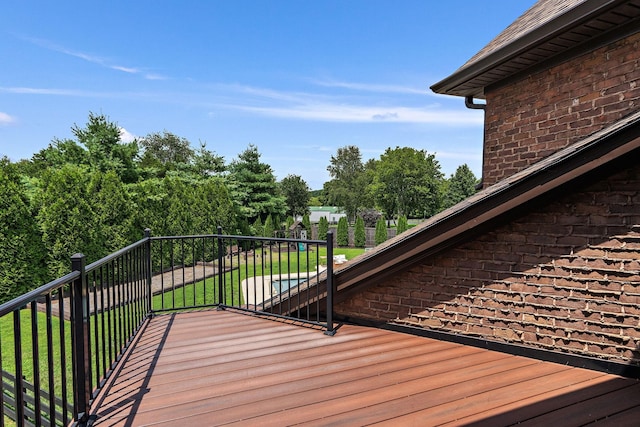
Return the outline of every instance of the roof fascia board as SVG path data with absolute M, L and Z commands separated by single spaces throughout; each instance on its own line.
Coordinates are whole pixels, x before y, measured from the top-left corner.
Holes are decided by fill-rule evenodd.
M 467 81 L 489 70 L 502 63 L 514 58 L 532 48 L 590 19 L 624 0 L 589 0 L 580 4 L 563 14 L 533 30 L 516 40 L 489 54 L 468 66 L 463 68 L 446 78 L 431 86 L 431 90 L 436 93 L 444 94 Z
M 553 67 L 565 62 L 603 47 L 637 33 L 640 25 L 640 18 L 627 23 L 613 30 L 605 32 L 585 43 L 582 43 L 569 49 L 562 54 L 553 56 L 537 64 L 516 73 L 504 79 L 486 86 L 484 92 L 486 93 L 505 86 L 522 78 Z

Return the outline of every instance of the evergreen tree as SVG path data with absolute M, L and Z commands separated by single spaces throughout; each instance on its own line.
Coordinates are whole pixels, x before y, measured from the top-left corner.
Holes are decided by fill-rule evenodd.
M 257 217 L 252 226 L 252 235 L 257 236 L 264 236 L 264 227 L 260 218 L 261 217 Z
M 241 215 L 251 222 L 255 221 L 257 217 L 264 218 L 269 214 L 284 214 L 286 209 L 285 199 L 279 193 L 275 177 L 270 166 L 260 161 L 260 154 L 255 146 L 251 145 L 229 165 L 229 181 L 232 197 Z
M 266 219 L 264 225 L 263 230 L 264 228 L 263 236 L 266 237 L 274 237 L 274 233 L 275 231 L 272 216 L 273 215 L 269 214 Z
M 348 225 L 347 218 L 343 216 L 339 218 L 337 229 L 337 246 L 348 246 L 349 244 Z
M 309 214 L 305 213 L 302 218 L 302 223 L 305 229 L 308 230 L 309 234 L 311 231 L 311 224 Z
M 20 182 L 20 178 L 13 170 L 7 158 L 0 160 L 0 303 L 4 303 L 20 295 L 45 283 L 47 278 L 45 274 L 41 238 L 27 197 L 24 189 Z
M 477 179 L 468 166 L 465 164 L 457 167 L 455 174 L 452 175 L 443 187 L 444 198 L 443 207 L 447 208 L 452 206 L 472 195 L 475 194 L 476 190 Z
M 93 219 L 94 215 L 87 192 L 88 184 L 91 174 L 85 167 L 68 164 L 58 169 L 50 169 L 45 172 L 40 182 L 41 186 L 39 190 L 38 199 L 39 211 L 37 215 L 38 223 L 42 232 L 42 238 L 47 258 L 48 271 L 51 279 L 65 275 L 70 271 L 70 257 L 76 253 L 83 253 L 89 262 L 97 261 L 102 251 L 92 239 L 94 223 Z
M 295 221 L 292 216 L 288 216 L 286 220 L 286 233 L 288 233 L 290 228 L 293 224 Z
M 366 235 L 365 231 L 364 220 L 359 215 L 356 220 L 355 228 L 354 233 L 354 243 L 355 247 L 361 248 L 365 247 L 366 241 Z
M 408 229 L 408 221 L 406 216 L 402 215 L 401 215 L 398 220 L 397 227 L 397 234 L 401 234 L 402 233 Z
M 319 218 L 318 229 L 318 239 L 321 240 L 326 240 L 329 227 L 328 221 L 325 215 Z
M 122 144 L 120 128 L 116 123 L 110 121 L 105 115 L 89 113 L 89 119 L 84 128 L 74 125 L 71 130 L 80 144 L 86 148 L 88 161 L 91 170 L 105 172 L 113 169 L 120 177 L 123 182 L 131 183 L 137 181 L 140 172 L 135 161 L 139 150 L 137 141 Z
M 133 213 L 129 196 L 115 171 L 102 172 L 96 171 L 92 176 L 88 191 L 90 197 L 88 201 L 91 205 L 93 214 L 92 243 L 99 250 L 96 256 L 103 257 L 122 248 L 139 239 L 142 235 L 142 230 L 133 230 Z
M 380 217 L 376 223 L 375 234 L 375 245 L 379 245 L 387 240 L 387 230 L 384 217 Z

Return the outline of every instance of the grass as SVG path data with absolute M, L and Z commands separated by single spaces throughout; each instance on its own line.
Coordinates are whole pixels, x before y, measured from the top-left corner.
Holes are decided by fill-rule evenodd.
M 21 345 L 22 349 L 19 361 L 21 365 L 23 378 L 30 383 L 35 383 L 34 354 L 34 346 L 38 352 L 37 358 L 41 389 L 49 390 L 49 381 L 51 376 L 55 396 L 59 397 L 63 395 L 63 376 L 69 385 L 66 391 L 67 397 L 71 400 L 72 392 L 71 339 L 70 341 L 71 326 L 70 322 L 63 320 L 63 326 L 69 339 L 61 345 L 59 332 L 61 319 L 51 316 L 50 326 L 53 332 L 51 336 L 52 345 L 51 350 L 53 361 L 53 371 L 50 371 L 48 364 L 48 356 L 47 333 L 48 321 L 45 313 L 37 312 L 35 317 L 37 336 L 37 343 L 36 347 L 32 338 L 32 313 L 30 309 L 20 310 Z M 14 355 L 14 322 L 13 315 L 7 315 L 0 318 L 0 343 L 1 347 L 0 356 L 3 370 L 12 374 L 16 374 L 16 359 Z M 15 424 L 5 416 L 4 421 L 6 425 L 10 426 Z M 65 371 L 62 373 L 63 347 L 64 349 Z M 62 411 L 59 406 L 57 411 Z
M 320 247 L 316 256 L 315 251 L 307 252 L 281 252 L 265 250 L 261 257 L 256 257 L 256 263 L 253 262 L 253 257 L 249 255 L 245 263 L 242 255 L 238 258 L 234 256 L 233 265 L 239 267 L 224 274 L 225 291 L 225 304 L 233 306 L 239 306 L 245 303 L 241 289 L 241 282 L 247 278 L 257 276 L 271 276 L 315 272 L 318 265 L 326 265 L 327 256 L 325 247 Z M 183 307 L 213 305 L 218 303 L 218 277 L 212 277 L 153 296 L 152 306 L 154 310 L 185 308 Z M 344 254 L 348 260 L 365 252 L 363 248 L 334 248 L 334 255 Z

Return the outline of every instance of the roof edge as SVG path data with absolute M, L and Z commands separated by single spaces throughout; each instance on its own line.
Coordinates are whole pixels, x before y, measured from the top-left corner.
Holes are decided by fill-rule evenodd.
M 488 71 L 498 65 L 514 58 L 532 48 L 599 14 L 605 10 L 625 0 L 590 0 L 579 4 L 546 23 L 532 30 L 516 40 L 490 53 L 467 66 L 463 66 L 449 76 L 429 87 L 434 92 L 440 94 L 447 94 L 457 96 L 473 96 L 481 99 L 485 94 L 475 93 L 462 94 L 450 93 L 454 88 Z
M 394 265 L 412 263 L 438 252 L 461 240 L 461 236 L 485 224 L 501 215 L 512 211 L 528 202 L 586 174 L 595 168 L 605 165 L 640 147 L 640 110 L 612 125 L 558 152 L 501 182 L 485 189 L 435 216 L 431 219 L 384 243 L 373 251 L 364 254 L 350 261 L 335 272 L 335 282 L 339 290 L 349 288 L 367 281 L 376 281 L 384 270 L 394 271 Z

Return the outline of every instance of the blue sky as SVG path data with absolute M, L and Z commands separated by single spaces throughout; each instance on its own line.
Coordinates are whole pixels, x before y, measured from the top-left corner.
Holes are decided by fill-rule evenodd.
M 339 147 L 358 145 L 364 160 L 379 157 L 387 147 L 408 146 L 435 154 L 447 177 L 464 162 L 480 177 L 483 112 L 465 109 L 463 98 L 434 95 L 428 87 L 449 75 L 533 4 L 535 0 L 384 0 L 346 0 L 120 1 L 27 1 L 15 1 L 0 14 L 0 154 L 15 160 L 30 157 L 56 139 L 72 138 L 71 126 L 85 126 L 89 112 L 104 114 L 121 127 L 126 139 L 166 130 L 189 140 L 196 148 L 200 142 L 229 162 L 251 144 L 258 146 L 262 161 L 271 165 L 278 180 L 290 174 L 300 175 L 312 189 L 320 189 L 329 176 L 326 169 Z

